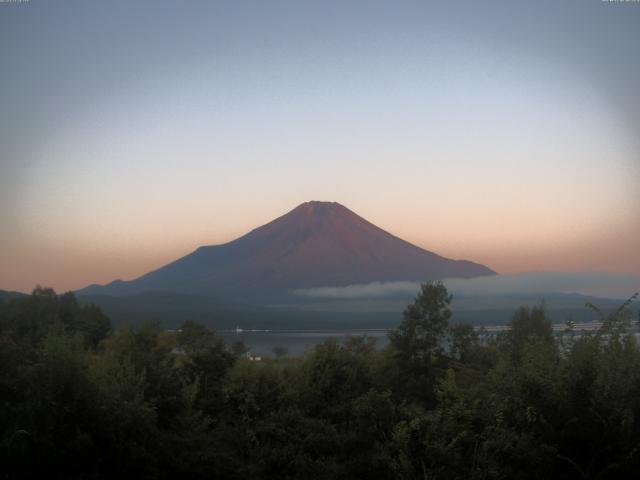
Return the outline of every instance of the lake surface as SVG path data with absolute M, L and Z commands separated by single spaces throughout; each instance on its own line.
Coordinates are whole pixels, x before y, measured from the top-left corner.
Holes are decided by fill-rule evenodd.
M 273 351 L 275 347 L 286 347 L 289 356 L 299 356 L 329 338 L 334 337 L 341 341 L 346 341 L 351 337 L 359 337 L 363 336 L 375 339 L 377 348 L 384 347 L 388 342 L 388 329 L 352 329 L 346 330 L 329 329 L 325 330 L 244 330 L 240 331 L 232 330 L 224 330 L 218 332 L 229 345 L 240 340 L 249 348 L 252 354 L 269 357 L 274 356 Z
M 344 343 L 351 337 L 365 337 L 375 339 L 377 348 L 381 348 L 387 345 L 389 341 L 388 336 L 389 329 L 377 328 L 363 328 L 359 329 L 338 329 L 258 330 L 222 330 L 218 332 L 229 345 L 241 340 L 247 346 L 252 354 L 264 357 L 274 357 L 273 348 L 278 347 L 286 348 L 288 356 L 300 356 L 312 349 L 315 345 L 323 343 L 328 338 L 334 337 Z M 574 332 L 578 336 L 582 333 L 596 330 L 602 326 L 601 322 L 574 323 Z M 486 325 L 482 327 L 476 326 L 482 335 L 496 335 L 508 329 L 508 325 Z M 555 335 L 561 335 L 567 325 L 558 323 L 553 325 Z M 630 327 L 637 340 L 640 341 L 640 335 L 637 324 Z

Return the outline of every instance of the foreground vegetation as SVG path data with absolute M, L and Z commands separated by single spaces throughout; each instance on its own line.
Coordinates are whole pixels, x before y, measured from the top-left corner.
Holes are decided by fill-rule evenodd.
M 640 347 L 627 329 L 631 320 L 627 304 L 603 318 L 603 327 L 588 335 L 578 335 L 569 328 L 561 337 L 554 336 L 543 307 L 521 308 L 514 315 L 510 331 L 482 341 L 469 325 L 450 325 L 450 297 L 442 284 L 425 284 L 384 349 L 376 349 L 372 339 L 354 337 L 344 344 L 330 339 L 302 358 L 276 358 L 252 363 L 243 354 L 242 345 L 229 346 L 206 327 L 187 321 L 179 332 L 164 332 L 158 324 L 115 329 L 97 307 L 79 305 L 71 292 L 58 297 L 52 290 L 37 288 L 30 297 L 0 303 L 0 478 L 107 478 L 308 479 L 321 478 L 476 479 L 503 478 L 614 479 L 637 478 L 640 465 Z

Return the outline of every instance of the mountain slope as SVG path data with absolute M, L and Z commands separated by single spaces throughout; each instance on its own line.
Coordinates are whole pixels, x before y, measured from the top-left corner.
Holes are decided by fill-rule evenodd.
M 0 290 L 0 301 L 7 301 L 18 298 L 24 298 L 28 296 L 29 295 L 21 292 Z
M 227 244 L 201 247 L 190 254 L 132 281 L 117 281 L 103 287 L 91 286 L 78 292 L 83 294 L 129 295 L 149 291 L 165 291 L 204 295 L 220 295 L 246 294 L 248 289 L 265 292 L 285 291 L 308 287 L 399 280 L 421 281 L 449 277 L 466 278 L 496 274 L 485 266 L 468 261 L 448 259 L 415 246 L 377 227 L 338 203 L 320 202 L 307 202 L 269 223 Z

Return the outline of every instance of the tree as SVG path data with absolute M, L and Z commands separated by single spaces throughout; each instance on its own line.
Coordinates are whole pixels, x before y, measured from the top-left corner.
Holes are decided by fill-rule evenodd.
M 400 369 L 399 376 L 406 385 L 408 395 L 429 400 L 433 399 L 433 384 L 443 358 L 443 345 L 451 313 L 449 306 L 452 299 L 445 286 L 440 282 L 429 282 L 421 285 L 421 289 L 414 302 L 407 307 L 403 314 L 404 319 L 398 328 L 389 333 L 390 342 L 395 358 Z
M 525 307 L 520 307 L 516 312 L 510 324 L 510 329 L 505 334 L 504 338 L 511 349 L 512 355 L 516 358 L 520 358 L 524 350 L 536 344 L 546 345 L 551 348 L 555 348 L 551 321 L 547 318 L 544 304 L 531 308 Z
M 178 345 L 185 354 L 183 358 L 183 367 L 190 381 L 198 381 L 200 389 L 199 395 L 200 407 L 207 413 L 212 414 L 217 413 L 220 408 L 223 382 L 228 371 L 236 359 L 235 355 L 227 349 L 223 339 L 213 331 L 202 325 L 192 321 L 185 321 L 178 336 Z
M 81 333 L 89 345 L 95 348 L 101 340 L 105 339 L 111 329 L 110 319 L 96 306 L 92 304 L 83 306 L 77 310 L 70 326 L 73 330 Z
M 271 349 L 274 354 L 278 359 L 284 357 L 288 354 L 288 350 L 286 347 L 282 346 L 276 346 Z
M 450 327 L 450 353 L 452 357 L 463 363 L 468 363 L 471 359 L 473 355 L 473 350 L 478 341 L 478 335 L 471 324 L 458 324 Z

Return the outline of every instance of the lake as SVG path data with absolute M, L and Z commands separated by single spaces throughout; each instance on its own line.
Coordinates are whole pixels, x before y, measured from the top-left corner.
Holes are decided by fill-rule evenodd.
M 299 356 L 329 338 L 334 337 L 345 342 L 349 337 L 362 336 L 375 339 L 377 348 L 384 347 L 388 342 L 388 329 L 351 329 L 347 330 L 328 329 L 324 330 L 223 330 L 218 332 L 229 345 L 240 340 L 249 348 L 251 353 L 260 356 L 273 357 L 273 347 L 286 347 L 289 356 Z
M 359 329 L 292 329 L 288 330 L 280 329 L 269 330 L 251 329 L 224 330 L 218 331 L 228 345 L 241 340 L 249 349 L 252 354 L 265 357 L 274 357 L 273 348 L 282 347 L 287 348 L 287 356 L 300 356 L 318 344 L 322 343 L 329 338 L 334 337 L 344 343 L 349 337 L 362 336 L 375 339 L 377 348 L 381 348 L 387 345 L 389 341 L 388 336 L 389 329 L 379 328 L 363 328 Z M 574 330 L 577 336 L 584 332 L 594 331 L 602 326 L 601 322 L 574 323 Z M 484 335 L 496 335 L 508 329 L 509 325 L 486 325 L 481 328 Z M 567 324 L 555 323 L 552 327 L 556 335 L 561 335 Z M 636 337 L 640 341 L 637 324 L 630 328 Z M 475 329 L 481 329 L 477 325 Z

